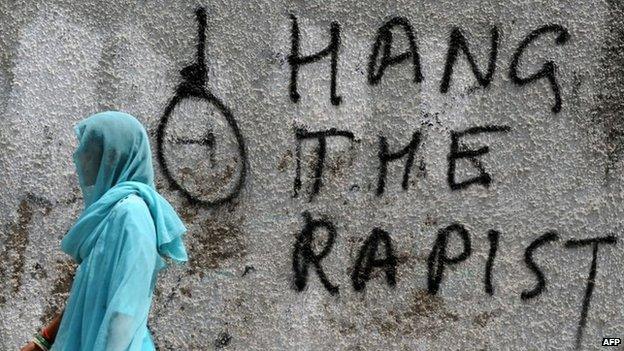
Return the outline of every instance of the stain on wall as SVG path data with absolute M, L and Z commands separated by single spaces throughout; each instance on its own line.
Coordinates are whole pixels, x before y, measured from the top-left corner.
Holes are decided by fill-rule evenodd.
M 595 121 L 604 128 L 604 140 L 607 159 L 605 170 L 605 177 L 609 182 L 613 177 L 613 173 L 621 170 L 620 161 L 624 152 L 624 120 L 623 116 L 624 108 L 622 84 L 624 77 L 624 31 L 622 24 L 624 13 L 624 4 L 618 1 L 606 1 L 608 8 L 608 32 L 601 49 L 602 53 L 601 57 L 603 81 L 602 85 L 598 90 L 598 102 L 593 117 Z
M 7 256 L 10 266 L 11 274 L 6 274 L 4 278 L 11 281 L 12 289 L 14 293 L 18 291 L 21 286 L 25 260 L 24 253 L 28 245 L 29 238 L 28 235 L 27 227 L 32 217 L 32 210 L 26 200 L 22 200 L 18 209 L 18 221 L 11 229 L 12 233 L 10 236 L 11 240 L 7 241 L 5 250 L 7 251 Z
M 171 267 L 160 275 L 148 324 L 159 350 L 395 350 L 602 349 L 603 337 L 624 337 L 622 306 L 624 247 L 624 155 L 622 27 L 624 8 L 618 1 L 466 1 L 459 5 L 453 1 L 274 1 L 186 2 L 117 0 L 109 2 L 50 0 L 36 3 L 0 1 L 0 104 L 3 110 L 0 126 L 0 229 L 0 349 L 14 349 L 64 306 L 76 266 L 59 249 L 60 240 L 83 208 L 71 157 L 76 143 L 72 127 L 79 120 L 101 109 L 119 109 L 134 115 L 145 124 L 151 139 L 159 191 L 172 202 L 187 226 L 188 265 Z

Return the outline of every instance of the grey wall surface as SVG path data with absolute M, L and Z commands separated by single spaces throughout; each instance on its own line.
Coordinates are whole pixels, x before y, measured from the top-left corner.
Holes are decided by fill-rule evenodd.
M 0 186 L 0 350 L 15 350 L 65 304 L 75 266 L 58 244 L 83 207 L 71 156 L 76 144 L 72 128 L 77 121 L 99 110 L 116 109 L 135 115 L 150 130 L 159 190 L 178 209 L 189 229 L 186 241 L 191 261 L 161 274 L 148 322 L 160 350 L 536 350 L 601 349 L 603 337 L 624 337 L 624 99 L 624 4 L 618 1 L 305 1 L 245 0 L 205 2 L 159 1 L 0 1 Z M 369 64 L 380 26 L 399 16 L 412 28 L 421 68 L 416 70 L 404 26 L 392 29 L 391 57 L 410 51 L 401 63 L 387 67 L 377 85 L 369 83 Z M 291 98 L 293 15 L 298 23 L 300 55 L 312 55 L 329 46 L 332 22 L 337 23 L 336 95 L 342 96 L 338 106 L 330 101 L 331 57 L 299 67 L 297 82 L 298 102 Z M 460 28 L 482 79 L 479 83 L 460 44 L 447 92 L 440 91 L 454 28 Z M 385 140 L 390 154 L 403 150 L 417 131 L 408 180 L 401 186 L 409 148 L 402 158 L 387 162 L 385 188 L 379 193 L 381 139 Z M 205 48 L 206 79 L 202 88 L 200 65 L 186 71 L 187 85 L 179 72 L 196 61 L 199 27 L 195 10 L 200 5 L 206 9 Z M 459 152 L 489 146 L 489 153 L 452 160 L 452 134 L 457 132 Z M 486 77 L 493 29 L 499 34 L 493 77 Z M 481 181 L 462 187 L 449 184 L 449 165 L 454 164 L 457 183 L 481 176 Z M 523 79 L 550 67 L 553 79 L 544 74 L 528 84 Z M 461 135 L 462 131 L 485 126 L 500 128 L 471 135 Z M 381 50 L 372 67 L 378 73 L 386 36 L 380 36 Z M 544 289 L 525 295 L 539 285 L 539 272 L 544 276 Z M 464 227 L 471 245 L 463 245 L 459 227 Z M 492 230 L 499 233 L 497 251 L 491 246 Z M 553 111 L 557 87 L 561 100 L 560 111 Z M 594 286 L 587 283 L 594 260 Z M 553 29 L 531 38 L 538 28 Z M 603 238 L 596 243 L 573 240 Z M 549 232 L 551 241 L 537 240 Z M 492 290 L 485 290 L 489 274 Z

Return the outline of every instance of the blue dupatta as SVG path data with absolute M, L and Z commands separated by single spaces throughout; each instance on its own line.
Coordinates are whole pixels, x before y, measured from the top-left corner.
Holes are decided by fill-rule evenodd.
M 73 155 L 84 199 L 84 210 L 74 225 L 61 240 L 61 248 L 79 264 L 52 351 L 150 351 L 155 349 L 151 335 L 146 325 L 158 271 L 167 266 L 164 257 L 179 263 L 186 262 L 188 258 L 182 239 L 186 229 L 175 210 L 155 189 L 153 179 L 154 175 L 148 136 L 140 122 L 130 115 L 120 112 L 108 111 L 93 115 L 73 127 L 80 144 Z

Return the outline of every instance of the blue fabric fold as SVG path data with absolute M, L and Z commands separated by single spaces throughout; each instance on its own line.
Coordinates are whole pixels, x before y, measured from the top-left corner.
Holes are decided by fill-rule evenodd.
M 148 136 L 140 122 L 130 115 L 120 112 L 108 111 L 93 115 L 77 124 L 74 128 L 79 144 L 73 156 L 84 200 L 84 209 L 77 221 L 61 240 L 61 249 L 79 263 L 55 342 L 51 350 L 74 351 L 82 350 L 131 351 L 155 350 L 151 335 L 146 324 L 158 272 L 167 266 L 166 259 L 179 263 L 187 262 L 188 257 L 183 241 L 186 228 L 170 203 L 156 191 L 153 180 L 154 176 Z

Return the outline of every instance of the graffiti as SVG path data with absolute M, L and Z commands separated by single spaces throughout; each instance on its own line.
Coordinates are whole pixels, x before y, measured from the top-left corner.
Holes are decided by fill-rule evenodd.
M 300 38 L 299 27 L 297 19 L 294 15 L 291 15 L 292 25 L 291 54 L 287 57 L 291 68 L 290 85 L 289 83 L 291 101 L 297 103 L 300 99 L 300 95 L 297 88 L 298 70 L 303 65 L 313 63 L 318 61 L 330 55 L 331 69 L 330 100 L 333 105 L 339 105 L 343 99 L 336 94 L 338 53 L 340 46 L 340 27 L 338 23 L 332 22 L 330 29 L 330 42 L 327 47 L 315 54 L 307 56 L 300 56 Z
M 339 293 L 339 287 L 331 283 L 324 272 L 320 262 L 329 254 L 336 239 L 336 230 L 333 224 L 329 221 L 325 219 L 313 219 L 309 212 L 304 212 L 303 216 L 305 223 L 303 230 L 298 234 L 293 253 L 293 270 L 295 274 L 295 287 L 298 291 L 302 291 L 306 288 L 309 271 L 309 266 L 313 265 L 320 280 L 325 288 L 333 295 Z M 312 247 L 315 231 L 322 228 L 328 232 L 328 238 L 320 253 L 315 253 Z
M 523 40 L 514 54 L 510 67 L 509 76 L 516 85 L 522 86 L 546 77 L 550 85 L 555 99 L 555 103 L 552 108 L 552 112 L 557 113 L 561 111 L 562 102 L 560 89 L 555 76 L 556 68 L 556 64 L 552 61 L 546 62 L 539 71 L 525 78 L 518 77 L 518 67 L 520 59 L 529 44 L 542 35 L 550 32 L 558 34 L 555 41 L 556 45 L 564 45 L 568 40 L 570 35 L 566 29 L 559 25 L 548 25 L 537 29 L 532 32 Z
M 550 329 L 566 326 L 570 344 L 580 350 L 589 331 L 607 329 L 599 303 L 616 303 L 619 280 L 605 288 L 607 268 L 622 257 L 615 235 L 570 239 L 561 227 L 596 228 L 621 227 L 618 187 L 611 182 L 604 193 L 590 167 L 576 167 L 590 156 L 604 152 L 607 170 L 614 171 L 624 152 L 619 114 L 621 76 L 617 33 L 618 16 L 610 15 L 611 44 L 595 54 L 586 50 L 587 32 L 571 33 L 564 25 L 538 23 L 541 17 L 493 18 L 489 15 L 468 21 L 445 14 L 435 19 L 410 18 L 376 13 L 352 14 L 358 7 L 307 10 L 304 3 L 285 9 L 267 12 L 272 22 L 255 33 L 246 32 L 257 23 L 241 21 L 239 11 L 221 10 L 214 23 L 224 29 L 218 61 L 233 70 L 218 85 L 232 88 L 217 93 L 213 82 L 207 12 L 203 6 L 188 14 L 192 38 L 190 62 L 171 68 L 178 79 L 161 107 L 155 132 L 157 160 L 167 185 L 191 206 L 180 207 L 182 218 L 189 223 L 189 268 L 157 291 L 160 301 L 153 315 L 157 324 L 201 314 L 204 307 L 229 329 L 210 322 L 203 348 L 248 347 L 256 334 L 240 328 L 255 327 L 267 337 L 254 339 L 259 348 L 275 340 L 264 328 L 289 327 L 289 319 L 269 315 L 275 323 L 262 323 L 262 313 L 314 313 L 293 330 L 324 322 L 340 334 L 354 333 L 352 341 L 375 328 L 380 338 L 420 339 L 438 349 L 441 342 L 430 335 L 469 335 L 475 330 L 478 341 L 460 345 L 467 349 L 491 348 L 489 336 L 505 328 L 522 329 L 525 321 L 542 323 L 547 308 L 561 313 L 543 324 Z M 3 230 L 0 307 L 8 311 L 30 291 L 28 275 L 42 280 L 51 278 L 27 234 L 39 224 L 36 209 L 72 205 L 77 199 L 47 204 L 32 197 L 16 197 L 16 219 L 5 224 Z M 98 74 L 98 86 L 110 87 L 141 80 L 122 76 L 136 72 L 123 55 L 160 55 L 159 42 L 175 48 L 185 36 L 140 43 L 125 33 L 105 38 L 99 64 L 108 74 Z M 56 261 L 63 272 L 49 288 L 52 295 L 39 317 L 43 323 L 67 293 L 71 279 L 66 262 Z M 47 92 L 37 89 L 14 89 L 16 110 L 7 115 L 9 131 L 22 126 L 21 116 L 38 116 L 40 110 L 20 111 L 37 101 L 23 92 Z M 587 126 L 601 125 L 600 144 L 576 139 Z M 182 317 L 163 314 L 180 298 L 199 299 L 192 309 L 182 304 Z M 19 64 L 36 42 L 17 45 L 16 68 L 29 73 L 31 66 Z M 25 160 L 7 140 L 8 155 L 16 155 L 15 168 L 10 158 L 1 160 L 16 174 Z M 194 341 L 163 341 L 166 349 L 187 349 Z M 595 72 L 591 62 L 570 62 L 577 57 L 612 63 Z M 578 18 L 555 17 L 556 22 L 580 26 Z M 596 86 L 592 73 L 614 76 Z M 559 216 L 562 224 L 546 227 L 547 216 Z M 310 331 L 309 338 L 325 334 L 324 325 Z M 588 111 L 599 111 L 585 125 L 580 122 Z M 323 314 L 313 305 L 300 306 L 316 299 L 322 302 Z M 487 303 L 460 311 L 469 300 Z M 142 22 L 126 33 L 140 33 L 147 26 Z M 98 93 L 99 100 L 110 100 L 119 94 Z M 449 25 L 419 31 L 417 25 Z M 568 267 L 572 260 L 561 253 L 580 259 L 577 267 Z M 559 291 L 576 283 L 579 292 Z M 174 52 L 160 62 L 177 62 Z M 244 10 L 259 9 L 267 4 L 252 4 Z M 154 18 L 179 19 L 178 13 Z M 543 120 L 544 115 L 554 117 L 555 125 Z M 610 34 L 589 32 L 599 39 Z M 344 315 L 358 320 L 343 323 Z M 20 179 L 20 187 L 32 186 Z M 576 277 L 566 275 L 575 268 Z
M 491 148 L 486 145 L 476 149 L 468 149 L 464 146 L 460 147 L 462 137 L 473 136 L 486 133 L 508 132 L 512 129 L 508 126 L 475 126 L 462 131 L 450 131 L 450 150 L 447 156 L 447 181 L 450 189 L 454 191 L 464 189 L 473 184 L 489 187 L 492 181 L 492 176 L 487 172 L 478 157 L 488 154 Z M 343 137 L 352 141 L 357 140 L 354 134 L 347 130 L 338 130 L 334 128 L 322 131 L 310 132 L 298 127 L 295 132 L 296 143 L 295 148 L 295 158 L 294 197 L 298 197 L 302 186 L 301 165 L 302 141 L 309 139 L 316 139 L 318 146 L 316 150 L 317 157 L 313 172 L 313 181 L 310 193 L 309 201 L 313 201 L 315 197 L 320 192 L 322 184 L 322 178 L 327 150 L 327 137 Z M 405 163 L 401 185 L 404 191 L 408 191 L 410 173 L 414 163 L 414 159 L 421 139 L 421 132 L 416 130 L 412 135 L 410 142 L 403 148 L 395 152 L 390 152 L 386 136 L 379 136 L 379 149 L 378 153 L 379 165 L 377 181 L 376 195 L 380 196 L 385 192 L 388 163 L 405 158 Z M 462 181 L 457 181 L 456 177 L 457 163 L 461 159 L 469 159 L 472 165 L 479 170 L 479 175 Z M 423 163 L 418 168 L 424 168 Z
M 420 142 L 421 136 L 421 132 L 414 132 L 411 139 L 410 143 L 398 152 L 389 152 L 386 138 L 382 136 L 379 137 L 379 157 L 380 163 L 379 172 L 376 195 L 379 196 L 383 194 L 385 187 L 387 169 L 387 165 L 390 161 L 394 161 L 406 157 L 402 182 L 401 185 L 404 191 L 408 189 L 409 178 L 414 159 L 414 155 Z
M 196 17 L 198 25 L 198 33 L 195 62 L 179 71 L 183 79 L 176 89 L 176 93 L 168 104 L 157 128 L 157 158 L 165 176 L 171 186 L 182 193 L 191 204 L 207 206 L 216 206 L 232 200 L 239 194 L 244 184 L 248 166 L 247 155 L 244 139 L 235 119 L 230 110 L 214 95 L 206 87 L 208 70 L 205 60 L 205 47 L 206 37 L 205 33 L 206 23 L 206 9 L 200 6 L 196 11 Z M 172 171 L 170 164 L 165 153 L 165 139 L 171 118 L 177 106 L 186 100 L 204 101 L 217 109 L 227 122 L 230 131 L 233 135 L 237 145 L 237 152 L 238 173 L 234 181 L 229 182 L 230 187 L 225 194 L 214 198 L 207 198 L 197 194 L 186 188 Z M 183 138 L 176 138 L 173 144 L 182 145 L 198 144 L 210 148 L 210 159 L 214 162 L 214 153 L 213 148 L 216 143 L 215 134 L 209 130 L 202 139 L 198 140 Z
M 338 286 L 330 283 L 321 265 L 321 261 L 329 254 L 337 240 L 337 232 L 333 223 L 325 217 L 321 219 L 313 219 L 311 214 L 306 211 L 302 214 L 304 224 L 296 239 L 292 256 L 296 291 L 303 291 L 306 286 L 308 277 L 308 268 L 311 264 L 316 268 L 317 274 L 323 285 L 331 294 L 338 294 Z M 449 265 L 457 265 L 469 259 L 472 251 L 471 235 L 463 224 L 455 222 L 439 230 L 427 260 L 428 292 L 433 295 L 437 294 L 444 279 L 445 268 Z M 371 234 L 362 245 L 355 261 L 352 277 L 354 291 L 363 291 L 373 269 L 382 268 L 385 272 L 387 284 L 392 287 L 396 284 L 396 270 L 398 264 L 390 234 L 379 228 L 374 228 Z M 537 281 L 534 287 L 521 292 L 519 297 L 523 300 L 533 299 L 546 291 L 547 281 L 543 272 L 536 264 L 533 256 L 537 249 L 549 243 L 558 241 L 560 235 L 553 231 L 549 231 L 534 240 L 525 250 L 524 261 L 529 271 L 534 274 Z M 586 300 L 590 299 L 596 274 L 596 260 L 599 244 L 616 244 L 616 237 L 612 235 L 605 237 L 577 240 L 568 240 L 565 244 L 566 249 L 593 245 L 594 254 L 586 293 Z M 498 230 L 489 230 L 487 234 L 490 248 L 485 267 L 484 291 L 490 296 L 494 295 L 492 271 L 495 256 L 498 249 L 498 241 L 501 234 Z M 312 247 L 315 240 L 315 232 L 322 228 L 328 233 L 322 249 L 319 253 L 315 253 Z M 459 237 L 462 250 L 453 256 L 448 255 L 447 251 L 452 233 Z M 384 246 L 383 259 L 378 259 L 379 246 Z M 584 303 L 584 309 L 588 308 L 589 302 Z
M 328 218 L 314 219 L 308 211 L 303 213 L 304 225 L 295 242 L 292 258 L 294 274 L 295 290 L 302 292 L 308 283 L 308 266 L 313 265 L 316 269 L 317 275 L 322 284 L 331 295 L 338 295 L 339 287 L 330 282 L 321 265 L 321 261 L 328 256 L 337 240 L 338 234 L 333 223 Z M 470 233 L 463 224 L 455 222 L 439 230 L 427 260 L 427 290 L 430 295 L 437 295 L 444 279 L 445 268 L 449 265 L 458 265 L 470 258 L 472 250 Z M 385 275 L 386 284 L 392 288 L 397 284 L 396 275 L 398 264 L 390 234 L 379 228 L 374 228 L 371 235 L 364 241 L 355 260 L 351 277 L 353 290 L 357 292 L 364 291 L 374 269 L 382 269 Z M 604 244 L 613 245 L 617 240 L 613 234 L 609 236 L 577 240 L 573 239 L 566 241 L 564 247 L 568 249 L 582 248 L 588 246 L 592 247 L 592 260 L 585 290 L 576 338 L 576 349 L 580 347 L 584 328 L 597 275 L 597 259 L 599 246 Z M 520 300 L 534 299 L 546 290 L 547 281 L 542 269 L 536 263 L 533 256 L 537 249 L 549 243 L 558 241 L 560 235 L 553 231 L 548 231 L 533 241 L 525 250 L 524 259 L 526 266 L 534 275 L 537 281 L 533 289 L 521 291 Z M 496 230 L 489 230 L 487 234 L 490 247 L 485 267 L 484 292 L 490 296 L 494 296 L 492 272 L 495 256 L 498 250 L 498 243 L 501 233 Z M 320 253 L 315 253 L 311 246 L 314 239 L 314 232 L 319 229 L 326 229 L 328 236 Z M 450 256 L 447 251 L 452 233 L 458 237 L 462 248 L 460 252 Z M 383 258 L 379 258 L 379 246 L 384 246 Z
M 612 235 L 608 236 L 588 239 L 579 239 L 568 240 L 565 245 L 569 248 L 579 248 L 587 246 L 592 246 L 592 259 L 583 301 L 581 313 L 575 341 L 575 348 L 580 349 L 583 334 L 589 309 L 591 298 L 595 285 L 597 269 L 597 258 L 599 245 L 604 244 L 612 245 L 616 243 L 616 237 Z
M 492 284 L 492 274 L 494 263 L 495 258 L 498 250 L 498 246 L 500 234 L 500 232 L 493 230 L 488 230 L 488 240 L 490 244 L 490 248 L 488 254 L 488 258 L 486 264 L 484 278 L 485 292 L 490 296 L 494 295 L 494 288 Z
M 298 196 L 302 185 L 301 176 L 301 165 L 302 141 L 309 139 L 316 139 L 318 144 L 317 153 L 317 158 L 314 170 L 314 180 L 311 192 L 310 193 L 310 201 L 318 194 L 322 185 L 322 177 L 326 155 L 327 143 L 327 138 L 334 137 L 343 137 L 353 141 L 354 137 L 353 133 L 349 131 L 332 129 L 322 131 L 310 132 L 302 128 L 297 128 L 295 132 L 296 142 L 295 159 L 296 157 L 296 169 L 294 183 L 294 197 Z
M 458 223 L 454 223 L 440 230 L 427 261 L 428 273 L 428 290 L 430 294 L 436 294 L 440 287 L 446 265 L 451 264 L 457 264 L 467 259 L 471 253 L 471 245 L 470 236 L 464 226 Z M 454 257 L 448 257 L 446 252 L 449 234 L 456 232 L 461 238 L 463 246 L 463 249 L 461 253 Z
M 424 80 L 421 71 L 420 58 L 413 29 L 407 19 L 402 17 L 395 17 L 388 21 L 383 26 L 379 28 L 376 40 L 374 44 L 368 65 L 368 82 L 372 85 L 378 85 L 387 68 L 401 63 L 411 57 L 413 66 L 413 82 L 418 83 Z M 391 29 L 395 27 L 401 27 L 407 37 L 410 50 L 397 55 L 391 55 L 392 44 L 393 38 Z M 383 47 L 381 61 L 377 70 L 375 68 L 379 56 L 380 48 Z
M 451 34 L 451 35 L 444 72 L 440 87 L 440 92 L 444 93 L 448 92 L 452 76 L 454 66 L 460 51 L 464 52 L 466 58 L 475 77 L 481 86 L 487 88 L 492 80 L 496 66 L 496 61 L 498 49 L 498 29 L 494 26 L 491 31 L 491 45 L 490 58 L 488 64 L 487 72 L 484 76 L 479 69 L 468 47 L 467 40 L 459 28 L 453 28 Z
M 371 52 L 367 66 L 367 82 L 373 86 L 379 84 L 386 70 L 391 67 L 403 64 L 411 58 L 410 62 L 413 67 L 413 83 L 422 83 L 425 78 L 421 70 L 421 61 L 414 31 L 409 21 L 403 17 L 394 17 L 382 25 L 378 30 Z M 288 58 L 291 71 L 289 89 L 291 102 L 298 103 L 301 97 L 298 91 L 298 70 L 303 65 L 316 62 L 329 56 L 331 60 L 330 89 L 330 102 L 337 107 L 342 101 L 342 97 L 337 95 L 336 91 L 340 42 L 340 25 L 336 22 L 332 22 L 330 29 L 331 40 L 327 47 L 313 55 L 305 56 L 300 56 L 300 35 L 298 22 L 296 16 L 291 15 L 292 24 L 291 33 L 291 52 Z M 509 68 L 509 77 L 514 84 L 521 87 L 544 78 L 547 79 L 554 95 L 555 102 L 551 109 L 553 113 L 561 112 L 562 104 L 561 92 L 556 76 L 557 64 L 553 61 L 546 61 L 540 70 L 525 77 L 520 77 L 519 71 L 520 61 L 528 46 L 541 36 L 550 33 L 558 34 L 554 44 L 561 45 L 566 43 L 570 36 L 566 28 L 560 25 L 553 24 L 541 27 L 533 31 L 519 44 L 512 57 Z M 495 71 L 498 57 L 499 31 L 497 27 L 493 27 L 490 32 L 491 36 L 490 53 L 486 73 L 482 73 L 471 52 L 466 37 L 460 28 L 454 27 L 451 31 L 443 74 L 440 84 L 440 93 L 447 93 L 450 88 L 454 67 L 461 51 L 464 54 L 474 76 L 482 87 L 487 88 L 492 81 Z M 399 54 L 392 54 L 393 37 L 392 30 L 396 27 L 400 28 L 405 35 L 410 49 Z
M 546 280 L 543 273 L 533 260 L 533 252 L 538 248 L 550 242 L 558 240 L 559 238 L 558 234 L 554 232 L 548 232 L 539 237 L 528 246 L 525 252 L 524 260 L 526 265 L 534 274 L 536 276 L 537 282 L 536 286 L 531 290 L 526 290 L 521 293 L 521 299 L 526 300 L 531 299 L 541 294 L 545 288 L 546 284 Z
M 238 196 L 243 186 L 248 166 L 244 138 L 230 110 L 206 88 L 208 69 L 205 62 L 206 12 L 201 7 L 196 10 L 198 29 L 196 61 L 180 71 L 183 79 L 166 108 L 157 130 L 158 160 L 169 183 L 193 204 L 215 206 L 229 201 Z M 171 168 L 165 152 L 166 137 L 171 116 L 184 99 L 204 101 L 216 108 L 226 121 L 237 145 L 238 173 L 225 195 L 209 198 L 188 189 Z M 372 86 L 379 85 L 388 69 L 397 70 L 401 65 L 410 64 L 412 81 L 420 84 L 424 79 L 416 34 L 408 19 L 394 16 L 378 29 L 369 58 L 366 82 Z M 292 253 L 292 268 L 294 275 L 294 289 L 300 292 L 307 288 L 311 267 L 324 288 L 332 295 L 339 295 L 340 289 L 324 271 L 322 262 L 331 252 L 338 235 L 335 225 L 326 217 L 314 218 L 307 210 L 302 215 L 305 224 L 296 237 Z M 480 158 L 491 152 L 488 144 L 472 150 L 461 141 L 465 138 L 491 133 L 509 133 L 512 127 L 504 125 L 485 125 L 471 127 L 460 131 L 450 130 L 450 147 L 447 156 L 447 183 L 450 190 L 455 192 L 477 184 L 487 188 L 492 184 L 492 175 L 487 172 Z M 299 70 L 309 64 L 329 58 L 330 68 L 329 98 L 333 106 L 339 106 L 343 100 L 337 91 L 339 54 L 341 43 L 339 22 L 332 22 L 329 29 L 329 44 L 318 52 L 308 55 L 302 55 L 299 23 L 296 15 L 291 15 L 291 38 L 290 53 L 287 58 L 290 69 L 289 95 L 291 103 L 298 103 L 302 97 L 298 88 Z M 463 224 L 455 222 L 439 230 L 427 260 L 427 291 L 434 296 L 440 291 L 447 266 L 457 266 L 470 258 L 472 250 L 470 234 Z M 359 250 L 351 274 L 353 291 L 364 292 L 374 270 L 382 270 L 388 287 L 395 287 L 398 263 L 390 233 L 380 228 L 374 228 Z M 478 66 L 464 32 L 458 27 L 451 28 L 443 73 L 439 88 L 440 93 L 447 93 L 451 87 L 454 69 L 460 54 L 464 56 L 476 80 L 481 87 L 488 88 L 494 77 L 498 59 L 499 31 L 495 25 L 490 31 L 490 47 L 488 61 L 484 71 Z M 296 127 L 294 132 L 295 140 L 295 170 L 293 188 L 295 198 L 299 197 L 303 186 L 302 175 L 302 156 L 304 143 L 311 141 L 316 143 L 316 160 L 312 166 L 312 180 L 308 200 L 313 201 L 322 189 L 328 141 L 333 138 L 345 138 L 352 143 L 358 140 L 352 131 L 333 128 L 311 132 L 304 127 Z M 520 74 L 521 59 L 530 45 L 544 35 L 551 33 L 556 34 L 555 45 L 564 45 L 569 39 L 568 30 L 559 25 L 546 25 L 531 32 L 522 40 L 513 54 L 509 69 L 509 77 L 516 86 L 524 86 L 541 79 L 547 79 L 554 96 L 553 114 L 561 111 L 562 99 L 554 61 L 546 61 L 539 71 L 529 74 Z M 408 143 L 391 151 L 387 137 L 382 135 L 378 137 L 378 172 L 375 196 L 382 196 L 386 190 L 388 163 L 404 160 L 401 188 L 406 192 L 409 188 L 409 179 L 422 138 L 422 131 L 414 131 Z M 525 250 L 524 262 L 537 281 L 533 287 L 520 292 L 520 300 L 534 299 L 546 290 L 547 278 L 533 257 L 538 249 L 559 239 L 559 233 L 548 231 L 533 241 Z M 592 246 L 593 254 L 577 335 L 576 346 L 580 345 L 596 277 L 596 262 L 599 244 L 615 244 L 615 237 L 566 241 L 565 248 Z M 483 278 L 484 293 L 495 296 L 495 280 L 494 269 L 501 233 L 492 229 L 486 232 L 489 247 Z M 173 137 L 170 145 L 195 145 L 208 150 L 207 156 L 212 165 L 216 163 L 215 150 L 222 136 L 209 127 L 201 138 Z M 457 162 L 467 159 L 479 173 L 466 179 L 457 179 Z M 403 35 L 408 45 L 405 51 L 393 53 L 394 35 Z M 449 254 L 446 249 L 455 236 L 463 248 L 459 253 Z M 318 250 L 319 231 L 325 231 L 327 235 Z M 246 266 L 242 277 L 256 270 L 253 266 Z M 424 169 L 425 163 L 421 160 L 419 168 Z M 361 188 L 357 185 L 352 185 L 350 189 Z M 229 338 L 223 338 L 225 344 L 229 343 Z
M 461 132 L 451 131 L 451 149 L 448 155 L 448 166 L 447 179 L 449 186 L 452 190 L 457 190 L 465 188 L 473 184 L 480 184 L 488 188 L 492 180 L 490 174 L 487 173 L 476 157 L 489 153 L 489 146 L 484 146 L 475 150 L 460 150 L 459 145 L 460 138 L 467 135 L 474 135 L 482 133 L 505 132 L 511 131 L 509 126 L 480 126 L 467 129 Z M 478 176 L 459 182 L 456 181 L 455 170 L 456 172 L 456 161 L 463 158 L 470 159 L 475 167 L 479 169 L 480 173 Z
M 196 9 L 198 32 L 195 62 L 179 71 L 183 79 L 176 89 L 176 93 L 167 106 L 157 128 L 157 157 L 165 177 L 173 188 L 179 191 L 193 204 L 215 206 L 229 201 L 238 196 L 244 184 L 248 166 L 244 137 L 231 111 L 214 95 L 206 87 L 208 69 L 205 62 L 206 14 L 204 7 Z M 226 192 L 212 197 L 206 196 L 205 192 L 185 186 L 183 179 L 172 169 L 165 151 L 165 145 L 198 145 L 208 150 L 208 160 L 215 165 L 216 133 L 209 129 L 201 139 L 177 137 L 167 144 L 166 138 L 171 118 L 179 105 L 186 100 L 203 101 L 214 107 L 226 121 L 237 145 L 237 175 L 232 177 L 230 169 L 225 186 Z M 402 64 L 409 59 L 413 67 L 413 81 L 417 83 L 424 79 L 421 69 L 420 57 L 413 28 L 405 17 L 394 17 L 380 27 L 373 45 L 368 65 L 368 83 L 377 86 L 388 68 Z M 449 166 L 447 177 L 451 190 L 463 189 L 475 183 L 488 187 L 492 177 L 484 169 L 478 158 L 490 151 L 487 146 L 474 150 L 460 149 L 460 138 L 481 133 L 509 132 L 510 126 L 484 126 L 451 133 L 451 151 L 448 157 Z M 330 42 L 322 51 L 303 57 L 300 52 L 300 32 L 297 17 L 291 14 L 291 49 L 288 58 L 291 72 L 289 88 L 291 101 L 296 104 L 301 97 L 297 87 L 299 69 L 303 66 L 329 57 L 331 62 L 330 101 L 335 105 L 340 105 L 341 97 L 336 93 L 337 77 L 337 66 L 340 44 L 340 25 L 334 21 L 330 27 Z M 450 87 L 454 67 L 460 53 L 464 54 L 475 77 L 481 86 L 488 87 L 493 77 L 497 59 L 499 36 L 497 27 L 491 28 L 491 46 L 489 60 L 485 75 L 479 68 L 471 52 L 466 38 L 460 28 L 455 27 L 451 31 L 443 76 L 440 85 L 440 92 L 447 93 Z M 569 34 L 564 27 L 557 25 L 548 25 L 531 32 L 520 44 L 513 56 L 509 75 L 514 83 L 521 86 L 543 78 L 548 80 L 555 96 L 555 105 L 551 110 L 558 113 L 561 109 L 561 96 L 555 73 L 556 64 L 552 61 L 545 62 L 541 70 L 525 78 L 520 78 L 518 72 L 521 57 L 529 44 L 542 35 L 552 32 L 559 34 L 555 42 L 560 46 L 568 40 Z M 318 143 L 317 160 L 314 171 L 314 180 L 310 194 L 311 202 L 321 189 L 327 142 L 328 137 L 345 137 L 353 140 L 354 136 L 350 131 L 333 129 L 317 132 L 309 132 L 304 128 L 296 128 L 296 173 L 294 183 L 294 196 L 298 197 L 301 187 L 301 142 L 308 139 L 316 139 Z M 408 187 L 410 173 L 420 139 L 420 132 L 415 132 L 408 146 L 396 152 L 389 152 L 386 137 L 380 137 L 379 144 L 380 169 L 377 187 L 377 195 L 382 195 L 385 191 L 387 163 L 405 157 L 406 161 L 401 187 L 406 191 Z M 456 160 L 469 159 L 480 172 L 478 176 L 458 182 L 455 175 Z M 392 30 L 399 28 L 407 38 L 410 50 L 397 54 L 392 53 L 393 37 Z
M 362 291 L 365 287 L 370 278 L 373 268 L 381 268 L 384 270 L 387 284 L 393 288 L 396 284 L 396 273 L 397 259 L 394 253 L 391 239 L 389 233 L 379 228 L 374 228 L 371 235 L 368 237 L 362 246 L 357 257 L 352 275 L 352 283 L 355 291 Z M 385 247 L 385 257 L 381 260 L 377 258 L 377 254 L 380 243 Z

